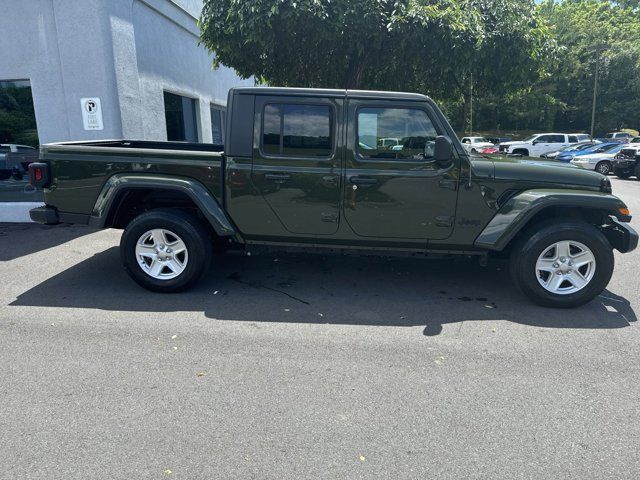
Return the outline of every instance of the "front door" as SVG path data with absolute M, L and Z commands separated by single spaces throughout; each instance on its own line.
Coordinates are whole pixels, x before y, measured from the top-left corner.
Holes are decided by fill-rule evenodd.
M 436 135 L 444 133 L 434 120 L 435 116 L 427 104 L 409 104 L 402 106 L 394 102 L 385 102 L 373 104 L 369 101 L 351 99 L 348 105 L 349 125 L 348 130 L 343 209 L 345 220 L 358 236 L 401 239 L 446 239 L 453 231 L 459 176 L 458 159 L 445 166 L 439 165 L 434 158 L 434 147 Z M 396 142 L 382 141 L 391 138 Z
M 252 181 L 280 222 L 286 232 L 305 236 L 330 235 L 337 231 L 340 219 L 339 210 L 340 193 L 341 151 L 336 132 L 340 132 L 343 98 L 303 98 L 276 96 L 269 97 L 256 96 L 256 119 L 254 133 L 254 153 L 252 171 Z

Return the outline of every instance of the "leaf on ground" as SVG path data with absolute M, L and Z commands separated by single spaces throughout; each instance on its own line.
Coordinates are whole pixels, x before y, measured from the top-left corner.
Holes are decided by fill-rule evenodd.
M 177 337 L 177 335 L 174 335 L 170 338 L 172 339 L 176 339 Z
M 168 469 L 167 468 L 164 472 L 165 474 L 170 475 L 173 473 L 172 470 Z
M 359 458 L 361 462 L 365 462 L 366 459 L 365 456 L 361 455 L 360 454 Z
M 197 372 L 196 375 L 198 377 L 202 377 L 206 375 L 206 372 Z

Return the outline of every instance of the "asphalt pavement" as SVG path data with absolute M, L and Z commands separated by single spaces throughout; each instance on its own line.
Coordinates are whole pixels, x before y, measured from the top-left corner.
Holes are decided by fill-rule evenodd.
M 617 267 L 608 289 L 592 303 L 571 311 L 535 307 L 513 289 L 504 264 L 497 262 L 483 268 L 473 260 L 433 261 L 368 257 L 328 257 L 305 255 L 220 256 L 205 281 L 188 293 L 172 295 L 152 294 L 135 285 L 121 268 L 118 251 L 119 230 L 95 231 L 82 226 L 0 225 L 0 478 L 5 479 L 326 479 L 593 478 L 637 479 L 640 471 L 640 367 L 640 338 L 636 316 L 640 310 L 640 251 L 616 256 Z M 614 190 L 636 215 L 631 225 L 640 231 L 640 181 L 612 179 Z

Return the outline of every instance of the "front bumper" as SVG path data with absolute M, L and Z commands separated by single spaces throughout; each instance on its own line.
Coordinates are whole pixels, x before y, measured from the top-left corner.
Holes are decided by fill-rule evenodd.
M 637 248 L 638 242 L 638 234 L 630 225 L 621 222 L 614 217 L 610 217 L 613 223 L 602 227 L 602 231 L 613 247 L 622 253 L 627 253 L 632 251 Z
M 595 168 L 595 164 L 591 164 L 590 162 L 586 162 L 580 161 L 572 160 L 568 163 L 575 166 L 583 169 L 594 170 Z

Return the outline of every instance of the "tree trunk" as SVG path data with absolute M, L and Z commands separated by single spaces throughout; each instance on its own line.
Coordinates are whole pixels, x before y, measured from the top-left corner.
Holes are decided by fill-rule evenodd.
M 348 77 L 346 83 L 345 88 L 350 89 L 358 89 L 362 88 L 362 83 L 367 64 L 366 58 L 358 58 L 350 62 Z

